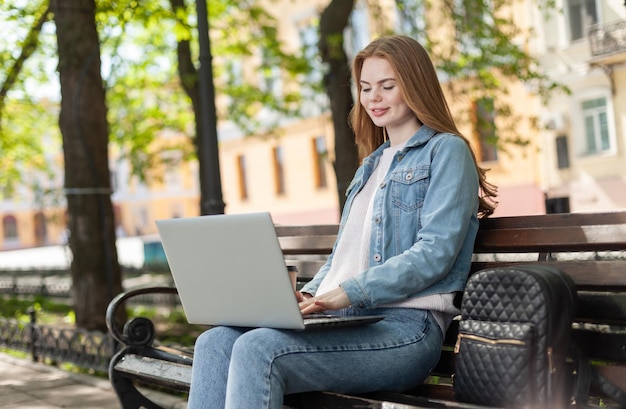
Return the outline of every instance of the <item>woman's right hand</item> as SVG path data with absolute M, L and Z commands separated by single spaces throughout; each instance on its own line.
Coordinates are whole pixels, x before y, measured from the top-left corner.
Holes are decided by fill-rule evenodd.
M 314 297 L 309 294 L 309 298 L 302 294 L 303 300 L 298 302 L 300 310 L 303 315 L 331 310 L 338 310 L 350 306 L 350 301 L 343 288 L 339 286 L 335 289 L 316 297 Z
M 295 292 L 298 303 L 302 302 L 308 299 L 313 297 L 311 294 L 307 293 L 303 293 L 299 291 L 297 291 Z

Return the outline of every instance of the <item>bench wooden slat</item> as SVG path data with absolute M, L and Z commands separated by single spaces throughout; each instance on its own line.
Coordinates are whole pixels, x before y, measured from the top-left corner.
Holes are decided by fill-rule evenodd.
M 580 289 L 599 289 L 603 288 L 615 291 L 626 291 L 626 270 L 624 266 L 626 260 L 608 260 L 606 261 L 593 261 L 579 262 L 574 261 L 560 262 L 554 266 L 560 268 L 569 275 L 576 282 Z
M 608 332 L 608 327 L 606 333 L 600 329 L 596 331 L 581 329 L 573 329 L 573 337 L 576 343 L 588 358 L 599 361 L 609 361 L 626 363 L 626 332 L 622 331 L 616 332 L 617 331 Z M 623 373 L 626 378 L 626 370 Z
M 626 326 L 626 293 L 622 292 L 607 292 L 585 291 L 578 291 L 578 310 L 575 321 L 581 322 L 619 325 Z
M 279 237 L 279 241 L 283 254 L 287 256 L 294 254 L 330 254 L 334 243 L 336 239 L 336 235 L 322 235 L 318 236 L 304 236 L 300 237 L 294 236 L 287 236 Z
M 303 279 L 312 278 L 316 274 L 325 262 L 324 260 L 304 260 L 293 257 L 288 257 L 285 259 L 286 265 L 298 267 L 298 277 L 301 281 Z
M 568 213 L 537 215 L 496 217 L 481 219 L 480 224 L 482 230 L 513 229 L 534 228 L 542 226 L 557 227 L 599 225 L 613 225 L 626 224 L 626 212 L 622 211 L 616 211 L 614 212 L 582 213 Z
M 338 232 L 338 224 L 327 224 L 325 225 L 276 225 L 275 230 L 278 237 L 287 236 L 308 236 L 331 235 L 336 235 Z
M 521 229 L 511 229 L 483 230 L 478 232 L 475 252 L 479 253 L 502 252 L 549 252 L 572 251 L 595 251 L 622 250 L 626 248 L 626 224 L 622 225 L 611 225 L 560 227 L 541 227 Z
M 625 260 L 579 260 L 557 261 L 545 262 L 545 263 L 566 273 L 572 278 L 578 287 L 582 290 L 604 289 L 605 290 L 626 291 L 626 285 Z M 510 266 L 523 266 L 528 261 L 477 261 L 472 263 L 471 273 L 484 269 L 498 268 Z
M 144 356 L 132 354 L 126 354 L 123 359 L 118 362 L 115 367 L 119 371 L 125 373 L 143 381 L 165 387 L 171 388 L 183 392 L 188 392 L 191 379 L 191 366 L 172 362 L 168 362 L 167 365 L 160 365 L 163 361 Z

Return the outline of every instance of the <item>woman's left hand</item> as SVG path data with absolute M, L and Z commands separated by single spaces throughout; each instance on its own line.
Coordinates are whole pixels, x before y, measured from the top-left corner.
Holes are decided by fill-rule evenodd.
M 309 298 L 299 303 L 300 310 L 303 315 L 313 313 L 321 312 L 327 310 L 337 310 L 350 306 L 350 301 L 345 291 L 340 287 L 337 288 L 319 296 Z

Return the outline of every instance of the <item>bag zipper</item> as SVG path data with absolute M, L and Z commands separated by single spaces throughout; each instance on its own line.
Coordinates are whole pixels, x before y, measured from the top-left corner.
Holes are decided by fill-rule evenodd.
M 489 344 L 492 345 L 502 344 L 509 345 L 523 346 L 527 344 L 525 341 L 514 339 L 496 339 L 496 340 L 480 336 L 468 334 L 458 334 L 457 340 L 455 346 L 454 351 L 455 355 L 459 353 L 461 340 L 464 338 L 471 340 Z

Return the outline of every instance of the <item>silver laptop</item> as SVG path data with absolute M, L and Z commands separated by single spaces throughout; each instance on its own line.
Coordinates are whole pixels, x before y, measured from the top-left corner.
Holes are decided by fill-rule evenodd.
M 196 324 L 294 329 L 317 328 L 340 325 L 359 325 L 380 321 L 381 316 L 352 317 L 324 316 L 302 316 L 297 302 L 270 214 L 264 212 L 244 214 L 217 215 L 157 220 L 156 223 L 168 263 L 188 322 Z

